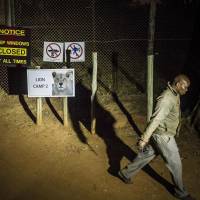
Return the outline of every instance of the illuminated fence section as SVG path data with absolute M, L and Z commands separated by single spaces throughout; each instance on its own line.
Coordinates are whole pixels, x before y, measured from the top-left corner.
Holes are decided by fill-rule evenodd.
M 77 82 L 81 80 L 86 85 L 90 85 L 91 81 L 92 59 L 92 52 L 97 50 L 98 56 L 98 71 L 99 89 L 104 88 L 107 93 L 113 89 L 113 71 L 117 64 L 117 72 L 118 80 L 117 90 L 119 91 L 128 85 L 133 92 L 138 92 L 134 83 L 138 83 L 143 89 L 145 86 L 145 78 L 144 73 L 146 62 L 147 32 L 148 16 L 148 11 L 147 6 L 143 8 L 140 16 L 137 16 L 137 13 L 127 4 L 115 0 L 99 1 L 95 0 L 75 1 L 70 0 L 66 1 L 62 0 L 52 1 L 21 1 L 17 0 L 15 3 L 16 15 L 16 25 L 28 27 L 32 29 L 32 68 L 36 65 L 40 65 L 44 68 L 61 68 L 64 63 L 55 63 L 43 62 L 43 45 L 44 41 L 55 42 L 76 42 L 85 41 L 85 62 L 75 63 L 71 63 L 71 67 L 75 68 Z M 112 62 L 114 58 L 115 63 Z
M 43 68 L 60 68 L 66 64 L 60 63 L 43 62 L 43 45 L 45 41 L 54 42 L 85 42 L 85 62 L 71 63 L 71 67 L 75 68 L 76 82 L 82 81 L 82 83 L 90 87 L 91 81 L 92 59 L 92 51 L 98 52 L 98 70 L 99 90 L 103 89 L 102 94 L 112 91 L 114 88 L 120 94 L 133 94 L 144 93 L 146 89 L 146 71 L 147 65 L 146 61 L 148 41 L 148 25 L 149 5 L 133 7 L 129 2 L 131 1 L 111 0 L 38 0 L 31 1 L 21 0 L 15 0 L 15 24 L 22 27 L 31 28 L 32 48 L 31 64 L 30 69 L 39 64 Z M 192 33 L 187 32 L 193 28 L 184 21 L 184 17 L 173 14 L 173 6 L 170 7 L 170 12 L 164 7 L 158 6 L 157 10 L 155 44 L 155 80 L 156 90 L 160 89 L 160 79 L 167 79 L 166 73 L 163 74 L 162 68 L 165 67 L 165 71 L 169 72 L 173 70 L 174 66 L 181 66 L 186 54 L 190 40 L 188 36 Z M 172 54 L 172 50 L 176 51 L 176 58 L 180 58 L 179 60 L 171 59 L 175 54 Z M 5 70 L 1 70 L 1 77 L 6 75 Z M 5 87 L 6 82 L 2 81 L 1 87 Z M 181 28 L 181 20 L 183 23 L 184 32 Z M 178 10 L 174 10 L 174 14 Z M 180 37 L 184 39 L 179 40 Z

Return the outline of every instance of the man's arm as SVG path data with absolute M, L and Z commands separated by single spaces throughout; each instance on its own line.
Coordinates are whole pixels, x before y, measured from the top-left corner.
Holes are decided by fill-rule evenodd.
M 155 109 L 155 111 L 152 116 L 151 119 L 146 128 L 140 139 L 139 138 L 138 146 L 142 148 L 148 143 L 151 136 L 156 129 L 162 121 L 164 121 L 166 117 L 167 117 L 171 110 L 173 106 L 173 102 L 171 98 L 167 98 L 170 96 L 160 96 L 158 99 Z

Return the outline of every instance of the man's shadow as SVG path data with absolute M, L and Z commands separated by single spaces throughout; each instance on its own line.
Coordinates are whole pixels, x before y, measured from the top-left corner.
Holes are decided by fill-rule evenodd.
M 116 134 L 114 130 L 114 124 L 116 121 L 112 114 L 103 108 L 96 99 L 95 105 L 96 127 L 96 133 L 104 142 L 106 146 L 106 150 L 108 157 L 109 163 L 109 167 L 108 171 L 111 173 L 116 175 L 120 168 L 120 163 L 121 159 L 125 156 L 130 160 L 132 160 L 136 154 L 134 153 L 132 149 L 121 140 Z M 73 127 L 80 141 L 87 144 L 87 139 L 83 133 L 80 126 L 80 122 L 86 127 L 88 131 L 90 131 L 91 125 L 91 91 L 84 86 L 80 81 L 76 86 L 76 98 L 69 98 L 68 103 L 69 101 L 69 111 Z
M 111 113 L 104 109 L 100 104 L 96 98 L 95 106 L 96 124 L 96 134 L 102 139 L 106 146 L 106 151 L 108 158 L 108 162 L 109 166 L 108 169 L 108 173 L 118 178 L 118 172 L 120 169 L 120 163 L 123 157 L 126 157 L 130 162 L 135 158 L 137 154 L 116 135 L 114 128 L 114 124 L 116 120 Z M 91 118 L 90 114 L 91 110 L 90 104 L 91 106 L 90 96 L 91 98 L 91 91 L 84 86 L 80 81 L 76 86 L 76 98 L 69 98 L 68 103 L 69 101 L 69 110 L 73 127 L 77 135 L 81 142 L 88 144 L 87 138 L 82 131 L 80 125 L 80 121 L 89 131 L 91 124 Z M 146 165 L 143 169 L 147 174 L 160 183 L 171 193 L 173 192 L 173 185 L 166 180 L 162 177 L 149 165 Z M 135 127 L 135 131 L 139 131 L 136 125 L 132 119 L 130 119 L 130 115 L 128 115 L 128 111 L 124 108 L 122 104 L 115 94 L 113 98 L 123 112 L 128 118 L 129 124 L 130 122 L 134 129 Z

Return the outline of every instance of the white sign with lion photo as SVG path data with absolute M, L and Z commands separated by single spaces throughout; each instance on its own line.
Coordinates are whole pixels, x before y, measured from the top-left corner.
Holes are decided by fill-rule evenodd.
M 28 92 L 28 97 L 74 97 L 75 95 L 75 80 L 74 69 L 28 69 L 27 72 Z

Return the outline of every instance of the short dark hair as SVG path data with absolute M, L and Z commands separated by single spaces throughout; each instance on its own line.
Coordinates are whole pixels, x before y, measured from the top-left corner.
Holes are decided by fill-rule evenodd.
M 184 74 L 180 74 L 178 75 L 174 78 L 173 83 L 175 85 L 179 82 L 183 81 L 183 80 L 187 82 L 189 86 L 190 84 L 190 80 L 188 76 Z

